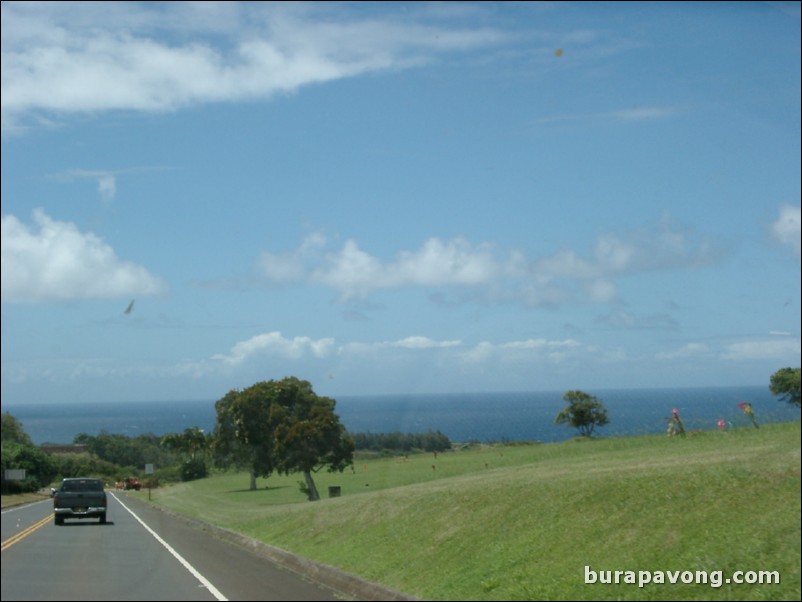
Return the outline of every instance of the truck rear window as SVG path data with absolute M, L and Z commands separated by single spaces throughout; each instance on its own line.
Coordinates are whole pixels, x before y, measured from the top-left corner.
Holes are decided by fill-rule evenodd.
M 101 481 L 97 480 L 77 480 L 75 481 L 66 481 L 62 483 L 61 491 L 68 492 L 80 492 L 99 491 L 103 491 L 103 485 Z

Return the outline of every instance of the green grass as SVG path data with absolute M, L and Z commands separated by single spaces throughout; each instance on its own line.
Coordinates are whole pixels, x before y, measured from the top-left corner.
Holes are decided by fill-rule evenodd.
M 247 474 L 227 474 L 152 491 L 155 503 L 423 598 L 453 600 L 563 599 L 715 600 L 800 599 L 800 423 L 789 423 L 670 439 L 658 436 L 569 441 L 557 444 L 483 447 L 438 454 L 360 461 L 344 473 L 315 475 L 322 496 L 330 485 L 342 486 L 342 497 L 307 503 L 298 487 L 299 475 L 260 480 L 261 490 L 247 491 Z M 778 570 L 780 585 L 672 585 L 584 584 L 585 565 L 596 571 L 721 571 L 725 579 L 737 571 Z
M 40 493 L 24 493 L 20 494 L 10 494 L 2 495 L 0 501 L 2 508 L 11 507 L 39 501 L 50 498 L 48 495 Z

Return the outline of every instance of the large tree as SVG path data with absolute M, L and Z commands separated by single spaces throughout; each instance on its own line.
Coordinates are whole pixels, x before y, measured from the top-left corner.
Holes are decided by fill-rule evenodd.
M 274 455 L 277 470 L 284 474 L 301 472 L 305 480 L 305 487 L 310 501 L 319 500 L 319 495 L 312 474 L 325 467 L 331 472 L 342 471 L 353 462 L 354 443 L 352 438 L 346 435 L 345 430 L 334 411 L 336 403 L 333 399 L 316 395 L 309 382 L 290 377 L 278 382 L 271 381 L 274 395 L 271 410 L 271 421 L 274 431 Z
M 196 426 L 190 428 L 186 428 L 182 433 L 169 433 L 164 435 L 161 440 L 161 445 L 166 448 L 177 452 L 185 454 L 192 460 L 204 455 L 209 445 L 209 441 L 203 430 Z
M 266 383 L 258 383 L 241 391 L 233 389 L 215 403 L 216 413 L 216 424 L 214 430 L 212 447 L 216 464 L 224 466 L 232 465 L 249 470 L 250 475 L 250 490 L 256 489 L 256 477 L 270 477 L 274 469 L 272 428 L 269 420 L 271 399 Z
M 26 445 L 33 445 L 29 436 L 24 430 L 22 423 L 8 412 L 2 412 L 2 421 L 0 425 L 0 439 L 4 442 L 14 442 Z
M 214 448 L 218 460 L 246 467 L 251 471 L 251 488 L 255 489 L 255 477 L 260 476 L 268 477 L 274 470 L 284 474 L 300 472 L 304 475 L 305 487 L 310 500 L 320 499 L 312 475 L 326 466 L 330 472 L 341 471 L 352 463 L 354 445 L 334 411 L 336 401 L 315 394 L 310 383 L 293 377 L 288 377 L 278 381 L 271 380 L 257 383 L 241 391 L 233 390 L 216 403 L 217 417 Z
M 770 383 L 770 391 L 775 395 L 780 396 L 780 399 L 798 407 L 802 407 L 802 397 L 800 381 L 800 368 L 793 368 L 787 367 L 777 371 L 771 376 Z
M 605 426 L 609 421 L 606 408 L 597 398 L 579 390 L 571 390 L 566 392 L 563 398 L 569 405 L 559 412 L 555 419 L 555 424 L 567 423 L 571 427 L 577 428 L 582 436 L 591 437 L 596 426 Z

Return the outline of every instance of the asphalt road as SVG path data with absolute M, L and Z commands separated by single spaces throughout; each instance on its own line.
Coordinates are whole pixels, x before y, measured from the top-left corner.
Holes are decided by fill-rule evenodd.
M 63 527 L 54 524 L 50 499 L 2 512 L 2 552 L 1 597 L 3 601 L 20 600 L 175 600 L 197 601 L 228 600 L 342 600 L 334 591 L 279 566 L 250 550 L 228 542 L 137 500 L 118 493 L 109 493 L 108 524 L 99 526 L 97 519 L 77 520 L 68 519 Z

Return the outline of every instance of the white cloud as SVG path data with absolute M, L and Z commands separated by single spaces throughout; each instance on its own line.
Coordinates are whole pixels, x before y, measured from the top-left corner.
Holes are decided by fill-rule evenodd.
M 599 237 L 595 251 L 595 263 L 605 275 L 637 272 L 682 267 L 696 267 L 709 264 L 716 259 L 717 253 L 706 240 L 700 239 L 694 232 L 674 222 L 668 215 L 664 215 L 656 223 L 648 224 L 628 232 L 613 234 L 604 234 Z
M 67 11 L 57 3 L 29 4 L 3 3 L 2 92 L 2 130 L 7 131 L 40 112 L 65 113 L 111 110 L 165 111 L 199 103 L 269 98 L 278 93 L 294 92 L 301 86 L 419 64 L 443 53 L 483 48 L 498 42 L 502 34 L 490 29 L 451 29 L 421 25 L 408 20 L 401 24 L 374 19 L 311 19 L 316 11 L 327 11 L 325 6 L 225 2 L 221 3 L 116 3 L 99 10 L 89 3 L 69 3 Z M 157 35 L 170 41 L 156 41 Z
M 112 174 L 103 174 L 98 177 L 98 192 L 102 199 L 106 201 L 112 200 L 116 194 L 116 177 Z
M 235 344 L 228 354 L 215 354 L 211 359 L 230 366 L 234 366 L 242 363 L 257 354 L 271 354 L 290 359 L 299 359 L 310 356 L 320 358 L 328 356 L 333 348 L 334 340 L 330 338 L 314 340 L 308 337 L 295 337 L 291 339 L 286 338 L 278 331 L 260 334 Z
M 364 297 L 374 290 L 407 287 L 476 286 L 490 284 L 506 272 L 506 267 L 495 259 L 488 245 L 473 246 L 461 237 L 445 242 L 433 237 L 425 242 L 421 248 L 415 251 L 401 251 L 394 262 L 385 263 L 361 250 L 355 241 L 349 239 L 339 252 L 327 254 L 325 263 L 310 275 L 313 282 L 326 285 L 338 290 L 343 298 Z
M 440 369 L 455 371 L 481 369 L 508 364 L 517 365 L 533 362 L 537 364 L 559 365 L 567 360 L 586 357 L 589 353 L 598 358 L 605 354 L 600 349 L 588 347 L 574 339 L 552 340 L 542 338 L 500 342 L 482 342 L 470 344 L 460 340 L 439 340 L 420 335 L 412 335 L 395 340 L 364 342 L 349 341 L 339 344 L 332 338 L 313 339 L 305 336 L 287 337 L 275 331 L 256 335 L 234 344 L 228 352 L 214 355 L 205 360 L 184 362 L 178 369 L 197 378 L 209 374 L 245 369 L 259 358 L 270 357 L 279 363 L 283 360 L 292 364 L 284 364 L 284 369 L 291 370 L 300 365 L 308 366 L 308 360 L 319 360 L 324 362 L 314 369 L 335 370 L 358 366 L 360 371 L 392 371 L 401 366 L 429 366 L 436 364 Z
M 80 232 L 74 224 L 53 220 L 39 208 L 32 214 L 39 230 L 32 230 L 12 215 L 2 215 L 2 302 L 19 302 L 63 300 L 160 294 L 166 290 L 166 285 L 143 267 L 130 262 L 121 261 L 110 246 L 94 234 Z
M 592 253 L 585 256 L 574 250 L 563 250 L 548 256 L 529 259 L 519 250 L 499 251 L 494 244 L 486 242 L 475 244 L 461 237 L 445 240 L 434 237 L 427 240 L 416 250 L 399 250 L 391 261 L 385 261 L 363 250 L 354 239 L 347 240 L 339 250 L 325 251 L 326 241 L 321 237 L 309 237 L 295 251 L 277 254 L 263 252 L 258 261 L 261 276 L 268 285 L 309 284 L 330 287 L 338 292 L 343 301 L 361 300 L 378 291 L 397 288 L 459 289 L 466 294 L 461 297 L 497 302 L 515 302 L 530 306 L 555 305 L 576 300 L 607 304 L 618 298 L 615 277 L 650 270 L 698 267 L 710 263 L 715 257 L 708 244 L 664 219 L 657 224 L 620 235 L 607 234 L 600 236 Z
M 355 241 L 348 239 L 340 252 L 328 255 L 325 266 L 315 270 L 311 277 L 312 282 L 324 284 L 340 291 L 344 298 L 363 297 L 374 289 L 392 287 L 392 283 L 386 275 L 380 261 L 361 250 Z
M 773 238 L 781 244 L 791 249 L 798 259 L 800 257 L 800 250 L 802 237 L 800 233 L 801 232 L 802 212 L 800 207 L 784 206 L 780 210 L 780 214 L 777 220 L 771 224 L 771 234 Z
M 617 289 L 613 283 L 609 281 L 600 279 L 587 283 L 584 287 L 589 299 L 595 303 L 607 303 L 615 300 L 617 296 Z
M 301 282 L 305 279 L 309 262 L 317 260 L 318 250 L 325 246 L 326 238 L 317 232 L 306 237 L 298 249 L 289 253 L 275 254 L 264 252 L 260 255 L 257 265 L 261 275 L 271 283 L 281 285 Z
M 411 336 L 391 344 L 391 346 L 412 349 L 420 349 L 443 348 L 458 347 L 462 345 L 462 341 L 458 340 L 437 341 L 423 336 Z
M 602 274 L 602 268 L 594 261 L 580 257 L 575 251 L 561 251 L 551 256 L 538 259 L 534 266 L 534 272 L 549 277 L 554 277 L 572 279 L 585 281 L 599 278 Z
M 581 355 L 587 348 L 575 339 L 551 340 L 540 338 L 501 343 L 493 343 L 485 341 L 465 350 L 462 354 L 463 360 L 469 364 L 486 364 L 492 361 L 503 361 L 518 360 L 533 361 L 543 359 L 559 363 L 568 357 Z
M 227 353 L 216 354 L 205 360 L 183 362 L 176 370 L 197 378 L 222 370 L 229 371 L 243 368 L 252 360 L 266 356 L 291 362 L 306 362 L 311 359 L 320 360 L 346 365 L 357 361 L 362 370 L 370 370 L 371 365 L 377 367 L 387 364 L 414 362 L 429 363 L 434 360 L 444 369 L 457 370 L 467 366 L 488 365 L 500 362 L 543 361 L 558 363 L 569 357 L 588 352 L 584 345 L 573 339 L 558 340 L 534 339 L 497 343 L 481 342 L 472 346 L 461 340 L 439 340 L 420 335 L 414 335 L 388 341 L 336 343 L 334 338 L 313 339 L 305 336 L 285 337 L 278 331 L 255 335 L 248 339 L 235 343 Z
M 346 343 L 339 347 L 338 353 L 342 356 L 373 354 L 382 350 L 393 349 L 409 350 L 416 351 L 436 349 L 449 349 L 463 346 L 462 340 L 451 340 L 439 341 L 423 336 L 416 335 L 393 341 L 385 341 L 369 343 L 359 342 L 352 342 Z
M 556 341 L 540 338 L 504 343 L 498 347 L 502 349 L 533 349 L 538 350 L 542 349 L 569 348 L 575 348 L 581 345 L 573 339 L 568 339 Z
M 721 355 L 722 359 L 737 361 L 768 360 L 776 360 L 780 362 L 791 362 L 798 365 L 802 348 L 799 338 L 786 340 L 764 340 L 740 342 L 727 345 Z

